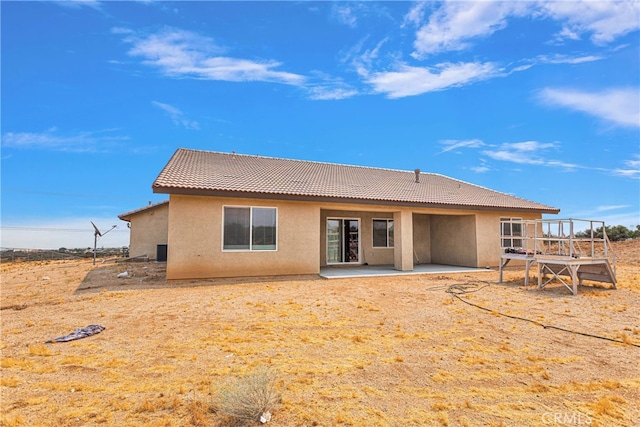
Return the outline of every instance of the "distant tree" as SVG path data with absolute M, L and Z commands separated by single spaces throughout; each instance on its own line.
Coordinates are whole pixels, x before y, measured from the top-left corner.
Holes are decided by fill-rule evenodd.
M 631 231 L 622 225 L 616 225 L 618 226 L 606 227 L 607 235 L 611 241 L 620 241 L 625 240 L 630 238 Z
M 635 230 L 633 231 L 622 225 L 618 225 L 614 226 L 605 226 L 606 234 L 610 241 L 620 241 L 635 238 L 640 238 L 640 225 L 637 225 Z M 593 238 L 603 238 L 603 230 L 601 226 L 593 230 Z M 590 230 L 585 230 L 576 233 L 576 237 L 585 238 L 591 237 L 591 233 Z
M 67 248 L 63 247 L 59 248 L 58 252 L 62 252 L 63 253 L 67 252 Z

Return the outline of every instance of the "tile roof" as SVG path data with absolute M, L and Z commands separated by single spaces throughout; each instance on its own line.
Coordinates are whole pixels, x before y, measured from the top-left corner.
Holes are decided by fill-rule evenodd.
M 474 208 L 527 211 L 547 213 L 558 213 L 559 209 L 520 198 L 433 173 L 421 173 L 417 183 L 415 172 L 307 161 L 185 149 L 178 149 L 153 183 L 153 191 L 157 193 L 204 194 L 234 196 L 246 196 L 311 200 L 318 199 L 357 203 L 371 203 L 460 208 Z
M 118 218 L 125 221 L 129 221 L 129 218 L 134 215 L 150 210 L 157 208 L 169 203 L 169 200 L 165 200 L 163 201 L 154 203 L 122 214 L 118 215 Z

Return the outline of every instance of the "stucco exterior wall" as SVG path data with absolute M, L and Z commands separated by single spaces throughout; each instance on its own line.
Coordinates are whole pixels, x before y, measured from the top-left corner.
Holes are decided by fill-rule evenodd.
M 205 196 L 171 195 L 168 207 L 168 233 L 163 242 L 160 236 L 144 250 L 155 255 L 155 244 L 168 243 L 167 279 L 217 278 L 228 277 L 318 274 L 321 266 L 327 266 L 326 224 L 328 218 L 360 219 L 360 264 L 381 265 L 395 265 L 401 269 L 412 269 L 415 263 L 434 263 L 473 267 L 498 266 L 500 259 L 500 217 L 510 217 L 528 219 L 540 218 L 540 214 L 530 214 L 484 211 L 408 208 L 388 206 L 306 202 Z M 277 222 L 278 242 L 276 251 L 223 251 L 223 206 L 257 206 L 277 208 Z M 394 219 L 401 222 L 395 224 L 395 248 L 373 248 L 372 219 Z M 157 231 L 163 228 L 152 223 L 163 216 L 158 210 L 153 220 L 146 218 L 147 232 L 140 226 L 141 236 L 149 237 L 152 228 Z M 132 232 L 131 248 L 135 249 L 135 236 Z
M 478 267 L 483 267 L 487 266 L 495 268 L 499 266 L 500 262 L 500 254 L 502 253 L 500 237 L 500 218 L 519 218 L 525 220 L 533 220 L 541 218 L 541 214 L 490 212 L 481 212 L 476 215 L 476 244 L 478 248 Z M 524 263 L 513 259 L 509 265 L 521 265 Z M 530 233 L 534 230 L 528 230 Z
M 238 277 L 243 276 L 300 275 L 319 273 L 320 261 L 320 206 L 313 203 L 198 196 L 171 195 L 169 206 L 169 222 L 167 279 Z M 277 251 L 222 251 L 223 206 L 268 207 L 277 207 Z
M 414 263 L 419 264 L 427 264 L 431 263 L 431 231 L 430 229 L 431 219 L 430 215 L 413 213 L 413 233 Z
M 431 215 L 431 245 L 432 263 L 463 266 L 470 267 L 477 267 L 476 227 L 474 215 Z M 495 236 L 496 240 L 499 238 L 499 234 Z
M 130 219 L 131 228 L 130 231 L 130 237 L 129 256 L 134 257 L 147 255 L 151 259 L 156 259 L 157 249 L 157 245 L 162 244 L 167 244 L 168 238 L 168 223 L 169 205 L 165 204 L 155 208 L 133 215 Z

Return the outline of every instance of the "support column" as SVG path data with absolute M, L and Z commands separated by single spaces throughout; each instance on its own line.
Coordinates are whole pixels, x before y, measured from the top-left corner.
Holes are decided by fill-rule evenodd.
M 403 210 L 404 211 L 394 212 L 394 269 L 401 271 L 413 271 L 413 216 L 411 211 Z

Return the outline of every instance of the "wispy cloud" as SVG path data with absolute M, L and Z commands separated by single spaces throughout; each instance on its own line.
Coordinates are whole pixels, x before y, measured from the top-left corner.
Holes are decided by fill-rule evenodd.
M 357 18 L 355 13 L 353 7 L 356 3 L 344 2 L 346 3 L 334 3 L 331 8 L 331 14 L 332 18 L 338 22 L 351 28 L 355 28 L 357 25 Z
M 640 29 L 640 21 L 638 17 L 640 13 L 640 4 L 636 1 L 610 1 L 606 2 L 582 0 L 567 2 L 563 1 L 543 2 L 539 3 L 540 10 L 546 17 L 563 22 L 563 27 L 558 37 L 562 39 L 579 39 L 582 34 L 589 34 L 593 43 L 600 45 L 609 43 L 621 36 Z
M 471 44 L 471 39 L 489 36 L 495 32 L 506 27 L 508 23 L 508 17 L 525 8 L 522 2 L 497 2 L 478 1 L 474 2 L 445 2 L 429 16 L 429 21 L 418 29 L 414 43 L 415 50 L 412 55 L 416 58 L 423 58 L 428 55 L 441 52 L 462 50 L 468 48 Z M 414 7 L 405 18 L 405 21 L 416 23 L 419 16 L 423 11 Z
M 354 96 L 358 95 L 359 92 L 354 88 L 348 87 L 347 86 L 341 87 L 321 85 L 315 85 L 307 88 L 308 94 L 310 99 L 315 100 L 338 100 L 350 98 Z
M 422 4 L 415 6 L 406 14 L 403 25 L 410 23 L 419 27 L 415 36 L 413 56 L 418 59 L 437 53 L 463 50 L 471 46 L 475 40 L 487 37 L 508 26 L 511 18 L 526 17 L 542 20 L 546 19 L 558 22 L 562 25 L 562 29 L 556 36 L 556 41 L 577 40 L 587 34 L 595 45 L 603 45 L 614 41 L 621 36 L 640 29 L 640 21 L 638 17 L 640 10 L 640 3 L 635 1 L 616 1 L 614 2 L 582 0 L 578 1 L 548 1 L 526 2 L 505 1 L 447 2 L 438 5 L 425 21 L 425 8 Z
M 604 205 L 602 206 L 598 206 L 596 207 L 596 211 L 600 212 L 607 211 L 623 209 L 630 207 L 630 205 Z
M 190 120 L 185 117 L 183 112 L 177 108 L 167 104 L 155 101 L 152 101 L 152 105 L 159 108 L 165 112 L 171 118 L 175 125 L 183 127 L 187 129 L 198 130 L 199 126 L 198 122 Z
M 597 61 L 599 60 L 606 59 L 602 56 L 596 55 L 581 55 L 573 56 L 556 54 L 554 55 L 541 55 L 537 57 L 534 61 L 535 63 L 550 64 L 579 64 Z
M 640 155 L 635 155 L 631 158 L 621 163 L 625 166 L 615 169 L 571 163 L 555 158 L 554 153 L 561 149 L 560 144 L 556 142 L 527 141 L 511 143 L 504 143 L 497 145 L 486 143 L 479 139 L 459 140 L 451 139 L 438 142 L 445 147 L 435 155 L 439 155 L 457 150 L 468 149 L 478 150 L 479 154 L 485 157 L 478 158 L 482 165 L 468 168 L 478 173 L 485 173 L 492 169 L 486 159 L 517 164 L 561 169 L 568 172 L 579 170 L 588 170 L 628 178 L 636 179 L 640 178 Z
M 625 160 L 624 163 L 625 167 L 621 168 L 615 169 L 611 172 L 615 175 L 631 178 L 640 178 L 640 155 L 636 155 L 631 159 Z
M 547 159 L 549 150 L 554 150 L 558 147 L 556 143 L 543 143 L 536 141 L 524 141 L 526 142 L 506 143 L 501 144 L 497 149 L 483 150 L 482 154 L 492 159 L 496 160 L 521 164 L 561 167 L 569 169 L 578 168 L 578 165 Z
M 68 8 L 76 8 L 87 7 L 99 10 L 102 8 L 101 1 L 91 0 L 58 0 L 53 2 L 54 3 L 60 6 Z
M 131 139 L 127 136 L 119 135 L 115 134 L 116 130 L 111 129 L 107 130 L 90 132 L 86 131 L 64 134 L 60 134 L 55 127 L 39 133 L 29 132 L 8 132 L 2 135 L 2 146 L 8 148 L 31 149 L 41 149 L 54 151 L 75 152 L 103 152 L 112 149 Z
M 156 68 L 167 77 L 176 78 L 185 78 L 239 82 L 258 81 L 300 86 L 306 81 L 304 76 L 298 74 L 276 70 L 283 64 L 274 60 L 257 60 L 238 58 L 223 55 L 227 49 L 215 44 L 213 39 L 188 31 L 172 28 L 166 28 L 156 33 L 144 35 L 134 34 L 129 34 L 121 28 L 114 28 L 113 32 L 117 34 L 125 34 L 124 41 L 132 45 L 128 53 L 131 57 L 143 57 L 143 64 Z
M 404 28 L 410 25 L 416 26 L 420 26 L 424 18 L 428 4 L 427 2 L 416 2 L 412 7 L 405 15 L 403 19 L 402 28 Z
M 611 89 L 599 92 L 590 92 L 568 89 L 564 89 L 546 88 L 540 92 L 540 97 L 543 102 L 564 107 L 585 113 L 616 124 L 621 126 L 640 127 L 640 89 L 634 88 Z
M 477 148 L 482 147 L 485 145 L 482 140 L 478 139 L 471 139 L 469 140 L 448 140 L 440 141 L 440 144 L 444 145 L 444 147 L 438 154 L 439 154 L 459 149 L 464 148 Z
M 471 167 L 470 169 L 475 172 L 478 173 L 485 173 L 491 170 L 488 166 L 484 165 L 480 165 L 482 166 Z
M 376 72 L 366 78 L 366 82 L 373 86 L 374 92 L 387 94 L 388 98 L 398 98 L 442 90 L 453 87 L 458 87 L 494 77 L 502 73 L 493 63 L 484 63 L 472 62 L 455 64 L 449 63 L 438 64 L 434 67 L 416 67 L 402 63 L 396 66 L 394 71 L 382 72 Z

